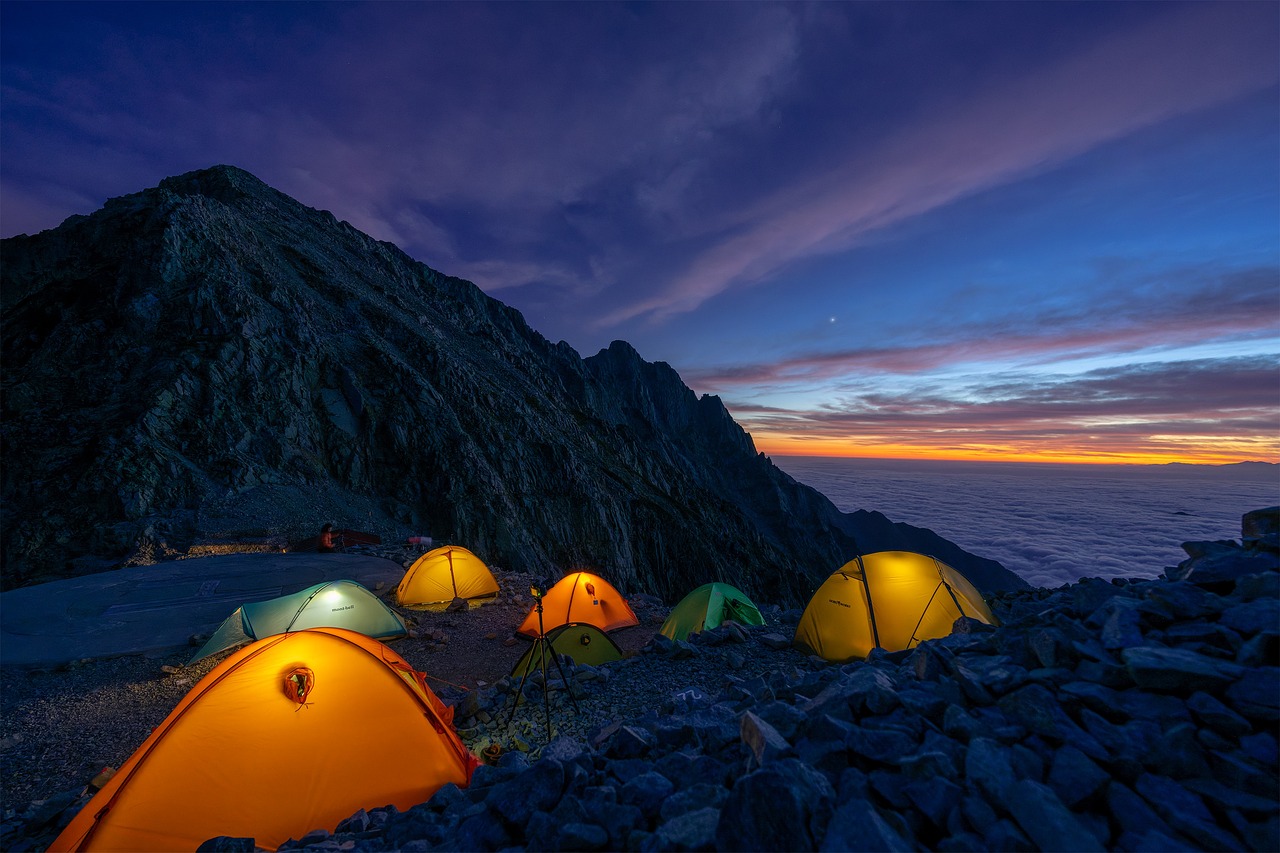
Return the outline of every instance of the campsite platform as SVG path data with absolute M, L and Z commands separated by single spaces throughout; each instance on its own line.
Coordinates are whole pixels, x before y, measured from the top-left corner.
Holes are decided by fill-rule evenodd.
M 189 638 L 194 634 L 210 634 L 240 605 L 293 593 L 322 582 L 343 579 L 355 581 L 370 589 L 397 584 L 405 573 L 401 564 L 382 558 L 335 553 L 249 553 L 172 561 L 105 572 L 17 589 L 0 594 L 0 665 L 27 668 L 46 668 L 81 660 L 140 654 L 160 655 L 190 649 Z

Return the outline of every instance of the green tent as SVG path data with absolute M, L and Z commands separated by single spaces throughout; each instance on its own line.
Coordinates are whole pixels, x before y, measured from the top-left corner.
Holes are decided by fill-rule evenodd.
M 674 607 L 659 632 L 674 640 L 686 640 L 689 634 L 717 627 L 725 621 L 732 621 L 748 625 L 764 625 L 764 620 L 755 604 L 742 592 L 729 584 L 721 583 L 710 583 L 699 587 L 691 592 Z
M 545 634 L 553 653 L 570 657 L 577 664 L 588 664 L 594 666 L 622 659 L 623 655 L 616 643 L 597 627 L 584 623 L 569 623 L 552 629 Z M 512 676 L 521 677 L 531 668 L 537 668 L 539 664 L 536 653 L 537 648 L 536 641 L 518 661 L 512 671 Z M 548 672 L 554 672 L 554 662 L 547 659 Z
M 298 592 L 265 601 L 245 604 L 232 613 L 189 661 L 188 665 L 225 649 L 269 636 L 316 627 L 337 627 L 357 632 L 379 640 L 404 636 L 407 632 L 403 619 L 361 584 L 347 580 L 336 580 L 318 584 Z

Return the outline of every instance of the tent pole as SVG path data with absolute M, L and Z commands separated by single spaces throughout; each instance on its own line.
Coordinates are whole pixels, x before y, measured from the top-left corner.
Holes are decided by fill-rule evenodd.
M 934 561 L 942 584 L 946 589 L 956 606 L 962 616 L 967 616 L 964 611 L 962 606 L 958 598 L 954 593 L 950 586 L 947 582 L 938 561 L 936 557 L 931 557 Z
M 908 648 L 911 648 L 913 644 L 918 644 L 917 633 L 935 598 L 939 587 L 935 587 L 934 591 L 931 595 L 929 601 L 923 609 L 915 627 L 913 630 Z
M 867 601 L 869 615 L 873 637 L 874 647 L 878 648 L 882 648 L 878 634 L 878 630 L 867 571 L 860 554 L 856 558 L 860 568 L 864 585 L 864 590 Z
M 451 549 L 445 553 L 448 562 L 451 579 L 451 583 L 456 599 L 458 596 L 458 592 L 452 560 L 452 549 Z

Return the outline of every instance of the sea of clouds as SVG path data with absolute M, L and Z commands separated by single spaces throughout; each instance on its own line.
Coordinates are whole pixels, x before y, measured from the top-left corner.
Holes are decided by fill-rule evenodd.
M 1280 504 L 1280 475 L 1276 466 L 1113 466 L 774 457 L 773 462 L 792 476 L 824 493 L 842 511 L 877 510 L 895 521 L 928 528 L 973 553 L 996 560 L 1034 585 L 1052 588 L 1086 577 L 1154 577 L 1187 558 L 1180 545 L 1184 541 L 1240 539 L 1241 516 L 1248 511 Z

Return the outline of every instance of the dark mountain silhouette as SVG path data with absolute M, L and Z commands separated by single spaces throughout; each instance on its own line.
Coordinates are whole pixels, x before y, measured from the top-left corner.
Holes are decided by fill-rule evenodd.
M 597 568 L 624 589 L 651 591 L 673 600 L 698 583 L 724 578 L 767 600 L 801 602 L 826 575 L 857 553 L 902 547 L 931 553 L 960 569 L 985 591 L 1026 586 L 997 563 L 970 555 L 929 531 L 893 523 L 876 513 L 841 514 L 827 499 L 774 467 L 714 396 L 697 397 L 667 364 L 646 362 L 623 341 L 584 360 L 566 343 L 552 344 L 530 328 L 517 311 L 320 211 L 305 207 L 237 168 L 217 167 L 165 180 L 156 188 L 112 200 L 93 215 L 72 217 L 55 230 L 3 240 L 3 494 L 2 537 L 6 587 L 189 552 L 193 546 L 222 538 L 313 535 L 324 519 L 394 537 L 420 532 L 468 546 L 496 565 L 553 574 L 578 564 Z

